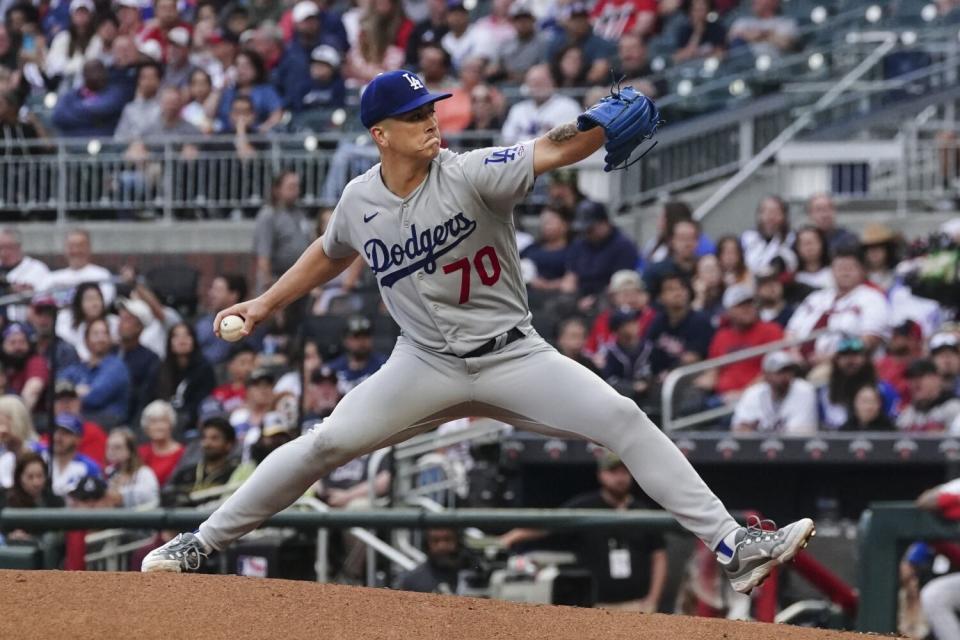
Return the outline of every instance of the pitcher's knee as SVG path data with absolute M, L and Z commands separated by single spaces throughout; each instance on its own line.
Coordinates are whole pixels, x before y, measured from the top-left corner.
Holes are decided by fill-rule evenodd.
M 642 423 L 650 422 L 645 415 L 633 401 L 626 397 L 622 397 L 608 406 L 604 417 L 608 423 L 619 427 L 638 426 Z
M 353 453 L 344 446 L 328 429 L 323 429 L 320 425 L 300 437 L 308 439 L 308 454 L 310 458 L 310 464 L 315 468 L 321 469 L 325 472 L 336 468 L 347 462 L 353 457 Z

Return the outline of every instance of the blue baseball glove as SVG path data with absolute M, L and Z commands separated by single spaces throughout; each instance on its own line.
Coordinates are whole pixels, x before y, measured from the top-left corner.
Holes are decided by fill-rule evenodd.
M 662 123 L 659 111 L 653 101 L 630 87 L 621 89 L 612 90 L 611 94 L 592 106 L 577 118 L 577 128 L 583 132 L 599 125 L 604 129 L 607 141 L 605 145 L 606 152 L 604 172 L 629 166 L 626 162 L 634 150 L 644 141 L 652 137 Z M 635 162 L 652 149 L 652 145 L 646 152 L 634 160 Z

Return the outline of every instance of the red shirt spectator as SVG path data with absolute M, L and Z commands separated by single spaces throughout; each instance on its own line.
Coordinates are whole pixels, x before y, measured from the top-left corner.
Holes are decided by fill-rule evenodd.
M 770 343 L 783 338 L 783 329 L 777 323 L 760 321 L 758 311 L 754 301 L 754 291 L 751 285 L 738 284 L 728 288 L 723 297 L 724 306 L 727 310 L 728 323 L 721 327 L 715 334 L 709 348 L 708 356 L 712 359 L 748 348 Z M 742 391 L 760 377 L 762 372 L 762 356 L 757 357 L 727 365 L 719 368 L 714 389 L 717 394 L 724 394 Z
M 94 422 L 83 420 L 83 434 L 77 446 L 78 453 L 85 455 L 95 461 L 101 468 L 105 467 L 105 452 L 107 436 L 101 426 Z
M 138 449 L 138 454 L 146 465 L 153 470 L 157 478 L 159 484 L 162 486 L 172 474 L 185 450 L 182 446 L 179 447 L 168 453 L 159 454 L 154 452 L 152 447 L 149 443 L 140 446 Z
M 908 320 L 894 329 L 884 356 L 878 359 L 875 364 L 878 377 L 892 386 L 898 393 L 903 404 L 909 404 L 911 399 L 909 383 L 906 376 L 906 372 L 910 363 L 922 357 L 923 353 L 923 331 L 919 324 L 912 320 Z
M 656 0 L 598 0 L 591 13 L 591 21 L 594 27 L 595 34 L 607 40 L 615 42 L 624 34 L 635 30 L 643 36 L 652 33 L 656 25 L 657 13 L 657 5 Z
M 229 413 L 245 405 L 247 396 L 246 381 L 255 368 L 256 350 L 246 343 L 240 343 L 231 349 L 227 363 L 226 370 L 228 380 L 213 390 L 212 397 L 218 401 L 226 413 Z
M 584 348 L 587 353 L 596 354 L 607 344 L 615 340 L 615 336 L 609 326 L 611 315 L 618 310 L 631 310 L 637 315 L 636 322 L 638 326 L 640 340 L 643 341 L 656 314 L 652 307 L 648 306 L 649 298 L 641 278 L 637 272 L 630 269 L 616 271 L 612 276 L 608 288 L 610 307 L 599 314 L 594 322 Z
M 156 0 L 154 6 L 155 18 L 145 25 L 137 37 L 139 43 L 146 43 L 153 40 L 159 44 L 161 53 L 161 60 L 164 64 L 167 60 L 167 51 L 169 43 L 167 35 L 173 28 L 180 27 L 186 29 L 192 38 L 193 26 L 181 20 L 179 14 L 177 6 L 177 0 Z

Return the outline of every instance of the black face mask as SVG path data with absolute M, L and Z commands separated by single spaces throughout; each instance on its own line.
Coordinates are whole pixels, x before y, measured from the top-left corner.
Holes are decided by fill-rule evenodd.
M 23 369 L 30 356 L 29 352 L 22 354 L 8 354 L 4 353 L 0 359 L 5 366 L 18 370 Z

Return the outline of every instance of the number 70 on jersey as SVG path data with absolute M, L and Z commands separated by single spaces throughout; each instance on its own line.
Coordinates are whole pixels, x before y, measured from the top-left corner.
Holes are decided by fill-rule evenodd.
M 501 266 L 494 247 L 488 245 L 478 250 L 472 259 L 464 257 L 443 266 L 443 273 L 450 274 L 460 271 L 461 283 L 459 304 L 464 304 L 469 301 L 471 289 L 472 270 L 475 270 L 483 286 L 492 286 L 501 278 Z

